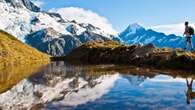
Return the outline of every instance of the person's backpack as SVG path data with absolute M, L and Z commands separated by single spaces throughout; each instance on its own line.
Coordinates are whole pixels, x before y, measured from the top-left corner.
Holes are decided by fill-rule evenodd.
M 190 35 L 194 35 L 194 28 L 190 26 L 189 29 L 189 33 Z

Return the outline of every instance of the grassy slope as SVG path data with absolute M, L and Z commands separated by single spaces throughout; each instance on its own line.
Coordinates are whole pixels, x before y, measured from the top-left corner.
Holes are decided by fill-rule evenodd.
M 44 54 L 33 48 L 27 45 L 16 39 L 16 38 L 9 34 L 1 30 L 0 31 L 0 69 L 4 68 L 4 67 L 9 65 L 12 64 L 23 64 L 39 62 L 48 62 L 50 58 L 49 57 L 48 55 Z

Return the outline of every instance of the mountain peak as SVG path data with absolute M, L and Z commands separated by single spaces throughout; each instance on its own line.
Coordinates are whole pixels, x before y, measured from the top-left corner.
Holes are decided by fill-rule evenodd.
M 128 29 L 135 30 L 144 29 L 142 26 L 137 23 L 132 23 L 134 24 L 130 24 L 128 27 Z
M 143 27 L 137 23 L 132 23 L 134 24 L 130 24 L 126 29 L 126 30 L 121 33 L 121 36 L 123 36 L 127 34 L 134 34 L 141 30 L 141 31 L 145 31 L 144 27 Z

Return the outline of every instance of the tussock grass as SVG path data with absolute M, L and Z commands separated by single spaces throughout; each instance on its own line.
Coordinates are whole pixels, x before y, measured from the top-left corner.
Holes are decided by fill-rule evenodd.
M 1 30 L 0 31 L 0 70 L 7 67 L 8 66 L 15 64 L 28 64 L 36 62 L 49 62 L 50 58 L 50 56 L 46 54 L 42 53 L 26 44 L 23 43 L 17 39 L 13 36 Z

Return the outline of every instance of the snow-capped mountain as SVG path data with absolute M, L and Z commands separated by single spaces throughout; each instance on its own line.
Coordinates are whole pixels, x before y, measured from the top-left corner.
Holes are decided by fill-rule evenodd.
M 65 18 L 62 18 L 60 14 L 40 11 L 40 8 L 35 5 L 29 0 L 0 0 L 0 29 L 4 30 L 10 33 L 15 36 L 20 40 L 27 43 L 41 51 L 45 52 L 54 56 L 64 56 L 74 48 L 78 46 L 83 43 L 90 41 L 97 40 L 103 41 L 108 40 L 115 40 L 120 41 L 120 39 L 119 38 L 104 32 L 104 30 L 90 24 L 84 23 L 78 23 L 75 21 L 70 21 Z
M 27 0 L 0 0 L 0 2 L 2 2 L 6 3 L 6 4 L 14 7 L 15 8 L 26 8 L 34 12 L 39 12 L 40 10 L 40 8 L 33 4 L 31 1 Z
M 173 35 L 166 35 L 163 33 L 157 32 L 151 29 L 148 29 L 148 30 L 136 23 L 128 26 L 127 29 L 122 32 L 119 36 L 126 44 L 139 44 L 144 45 L 152 43 L 153 44 L 158 47 L 163 47 L 180 48 L 184 48 L 185 44 L 185 40 L 186 41 L 184 37 L 178 36 L 171 34 Z
M 64 35 L 56 31 L 52 28 L 48 28 L 41 30 L 28 35 L 26 38 L 26 43 L 32 45 L 30 46 L 34 47 L 43 52 L 48 53 L 54 56 L 62 56 L 66 54 L 72 50 L 73 49 L 81 45 L 81 43 L 78 39 L 71 35 Z

